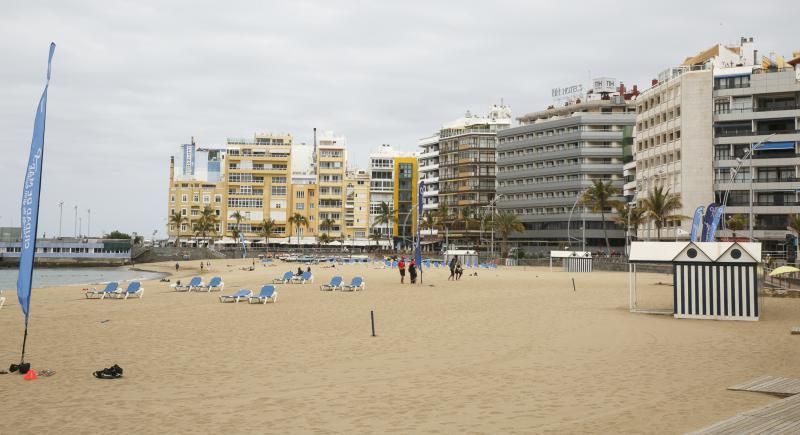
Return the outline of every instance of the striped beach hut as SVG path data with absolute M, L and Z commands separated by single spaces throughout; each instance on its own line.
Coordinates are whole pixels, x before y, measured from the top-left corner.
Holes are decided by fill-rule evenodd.
M 553 262 L 554 258 L 557 261 L 561 260 L 563 270 L 567 272 L 592 272 L 592 257 L 591 252 L 585 251 L 550 251 L 550 268 L 552 271 Z
M 631 247 L 629 271 L 631 275 L 629 282 L 631 311 L 637 311 L 636 284 L 636 265 L 643 263 L 668 263 L 672 265 L 673 281 L 673 317 L 679 318 L 730 320 L 758 320 L 760 313 L 757 269 L 761 258 L 761 243 L 725 242 L 634 242 Z

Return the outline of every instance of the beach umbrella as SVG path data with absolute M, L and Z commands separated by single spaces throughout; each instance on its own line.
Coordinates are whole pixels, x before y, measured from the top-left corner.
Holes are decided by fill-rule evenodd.
M 770 272 L 769 276 L 776 276 L 790 273 L 799 272 L 800 272 L 800 269 L 790 266 L 781 266 L 771 271 L 773 272 Z

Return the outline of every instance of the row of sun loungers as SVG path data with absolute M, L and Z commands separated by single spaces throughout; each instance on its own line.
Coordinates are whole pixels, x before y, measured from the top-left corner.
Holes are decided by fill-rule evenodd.
M 261 289 L 260 294 L 254 295 L 252 291 L 247 289 L 243 289 L 230 295 L 220 295 L 219 298 L 220 302 L 230 302 L 237 303 L 246 300 L 251 304 L 256 303 L 266 304 L 268 302 L 276 303 L 278 294 L 273 285 L 264 285 Z
M 273 280 L 273 284 L 304 284 L 315 281 L 314 280 L 313 274 L 310 272 L 304 272 L 300 275 L 295 275 L 292 271 L 288 271 L 281 277 L 276 278 Z
M 328 284 L 324 284 L 320 286 L 320 291 L 333 291 L 337 290 L 342 291 L 348 291 L 365 290 L 365 284 L 363 278 L 358 276 L 354 277 L 349 284 L 344 284 L 342 276 L 334 276 Z
M 126 289 L 122 289 L 117 282 L 111 282 L 107 284 L 105 288 L 101 290 L 93 289 L 86 292 L 84 296 L 88 299 L 103 299 L 107 298 L 127 299 L 130 297 L 137 297 L 141 299 L 145 290 L 138 281 L 131 281 Z
M 191 279 L 189 283 L 182 285 L 175 284 L 173 287 L 176 291 L 184 291 L 188 292 L 195 291 L 204 291 L 208 292 L 215 291 L 222 291 L 224 288 L 224 283 L 220 277 L 216 276 L 211 279 L 208 284 L 204 283 L 201 277 L 198 276 Z

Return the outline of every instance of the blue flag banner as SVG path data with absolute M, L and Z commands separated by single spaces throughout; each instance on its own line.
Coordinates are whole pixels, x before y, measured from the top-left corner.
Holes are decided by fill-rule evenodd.
M 709 232 L 714 215 L 717 207 L 717 203 L 712 203 L 707 206 L 703 221 L 702 234 L 699 241 L 705 241 L 708 237 Z
M 244 237 L 241 233 L 239 236 L 242 249 L 242 258 L 246 258 L 246 246 Z
M 691 228 L 690 237 L 690 241 L 695 242 L 699 242 L 699 235 L 698 233 L 702 224 L 703 215 L 704 211 L 704 206 L 700 206 L 696 208 L 694 215 L 693 222 Z
M 706 242 L 711 242 L 715 241 L 715 234 L 716 232 L 725 210 L 725 206 L 720 204 L 717 208 L 714 214 L 709 232 Z
M 48 59 L 47 81 L 36 111 L 33 133 L 28 163 L 25 172 L 21 205 L 21 245 L 19 271 L 17 282 L 17 293 L 20 306 L 25 317 L 25 323 L 27 328 L 29 314 L 32 278 L 36 244 L 42 171 L 42 167 L 46 117 L 47 95 L 51 73 L 51 63 L 56 45 L 51 42 Z
M 423 212 L 423 203 L 424 183 L 420 180 L 418 188 L 418 202 L 417 225 L 417 235 L 415 254 L 415 261 L 417 268 L 421 271 L 422 256 L 421 249 L 421 227 Z

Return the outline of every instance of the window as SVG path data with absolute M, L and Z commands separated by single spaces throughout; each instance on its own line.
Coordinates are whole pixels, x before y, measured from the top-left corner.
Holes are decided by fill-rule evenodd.
M 175 200 L 175 195 L 171 195 L 170 198 L 170 202 L 173 202 L 174 204 Z
M 272 177 L 272 183 L 278 183 L 285 184 L 287 181 L 286 177 Z
M 287 192 L 287 187 L 285 186 L 273 186 L 272 185 L 271 190 L 272 195 L 277 196 L 286 196 Z
M 304 210 L 304 203 L 297 203 L 296 206 L 296 210 Z
M 191 216 L 199 216 L 200 214 L 200 210 L 198 209 L 192 209 L 191 212 Z
M 215 203 L 220 204 L 222 201 L 222 196 L 218 194 L 216 195 L 215 196 Z
M 181 216 L 187 216 L 187 209 L 183 208 L 182 210 L 181 208 Z
M 295 197 L 296 195 L 296 198 L 300 199 L 305 197 L 305 192 L 303 191 L 297 191 Z
M 184 203 L 188 202 L 188 196 L 187 194 L 183 194 L 182 197 L 182 202 Z
M 211 196 L 208 194 L 204 194 L 203 197 L 203 203 L 206 204 L 210 204 L 211 200 Z
M 199 195 L 200 194 L 197 193 L 193 194 L 193 202 L 197 203 L 198 201 L 199 203 Z
M 187 231 L 187 224 L 181 224 L 181 231 L 183 232 Z

